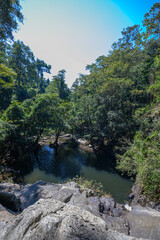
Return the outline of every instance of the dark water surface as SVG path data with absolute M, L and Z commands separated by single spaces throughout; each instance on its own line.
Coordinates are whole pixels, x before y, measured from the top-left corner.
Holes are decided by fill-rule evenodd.
M 122 203 L 127 197 L 130 192 L 132 185 L 131 181 L 118 175 L 114 170 L 112 164 L 113 162 L 111 158 L 101 159 L 97 159 L 93 153 L 89 153 L 84 151 L 80 151 L 71 149 L 66 146 L 65 147 L 61 147 L 59 153 L 57 157 L 54 156 L 54 149 L 49 147 L 48 145 L 44 145 L 42 149 L 38 152 L 38 160 L 33 156 L 34 165 L 33 169 L 29 174 L 25 175 L 25 180 L 24 178 L 25 183 L 33 183 L 39 180 L 43 180 L 45 181 L 58 183 L 63 181 L 74 177 L 77 175 L 81 175 L 90 180 L 95 180 L 98 182 L 102 183 L 105 192 L 111 194 L 117 201 Z

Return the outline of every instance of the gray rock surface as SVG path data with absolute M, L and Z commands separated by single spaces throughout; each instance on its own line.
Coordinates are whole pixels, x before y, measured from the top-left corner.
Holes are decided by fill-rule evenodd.
M 114 213 L 113 212 L 113 210 L 116 206 L 116 203 L 114 199 L 110 197 L 102 197 L 100 200 L 102 204 L 103 209 L 103 213 L 110 214 Z
M 95 215 L 99 215 L 100 212 L 101 214 L 101 202 L 99 197 L 91 197 L 89 198 L 88 199 L 88 203 L 89 205 L 88 206 L 89 210 L 95 214 Z
M 129 233 L 129 226 L 128 226 L 123 218 L 109 216 L 105 215 L 104 217 L 105 223 L 106 221 L 107 227 L 111 230 L 115 230 L 121 233 L 125 233 L 127 236 Z
M 54 240 L 90 240 L 134 240 L 135 238 L 130 237 L 111 230 L 107 231 L 107 226 L 104 220 L 94 215 L 89 212 L 78 207 L 63 203 L 54 199 L 41 199 L 33 205 L 24 210 L 20 215 L 5 233 L 1 240 Z
M 127 221 L 130 228 L 130 235 L 133 236 L 137 237 L 146 238 L 154 240 L 159 240 L 160 238 L 160 212 L 157 211 L 153 209 L 147 207 L 147 208 L 142 207 L 138 205 L 137 205 L 133 207 L 132 211 L 131 211 L 127 214 L 126 215 L 126 221 Z
M 1 239 L 2 237 L 5 233 L 6 232 L 8 227 L 12 224 L 16 217 L 17 216 L 9 212 L 0 204 L 0 233 Z
M 125 215 L 126 213 L 126 212 L 125 208 L 121 206 L 117 206 L 115 209 L 114 207 L 112 211 L 113 213 L 114 218 L 115 217 L 119 217 Z
M 47 183 L 43 181 L 39 181 L 31 185 L 27 185 L 23 186 L 23 185 L 19 186 L 18 184 L 10 184 L 6 183 L 0 184 L 0 203 L 1 203 L 15 212 L 23 210 L 29 206 L 33 204 L 40 199 L 43 198 L 43 199 L 54 198 L 63 202 L 68 202 L 71 198 L 74 193 L 79 193 L 80 191 L 77 184 L 72 182 L 71 183 L 61 184 Z
M 136 238 L 141 237 L 144 239 L 158 240 L 160 235 L 160 213 L 150 208 L 143 208 L 139 206 L 132 206 L 132 211 L 125 210 L 124 206 L 117 204 L 113 198 L 109 197 L 88 197 L 77 184 L 73 182 L 62 184 L 47 183 L 42 181 L 40 181 L 31 185 L 6 184 L 7 183 L 0 184 L 0 202 L 3 206 L 0 205 L 0 240 L 12 239 L 16 240 L 23 239 L 59 239 L 64 240 L 72 239 L 76 240 L 81 239 L 133 239 L 126 235 L 130 235 Z M 16 239 L 16 231 L 20 235 Z M 20 210 L 23 213 L 19 214 Z
M 16 212 L 21 210 L 21 206 L 20 199 L 19 199 L 21 187 L 17 184 L 5 183 L 1 184 L 0 185 L 0 202 L 3 206 L 8 207 L 13 211 L 15 211 Z

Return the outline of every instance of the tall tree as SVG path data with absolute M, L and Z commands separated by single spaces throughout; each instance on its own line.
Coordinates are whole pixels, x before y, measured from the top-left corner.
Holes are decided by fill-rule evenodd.
M 42 93 L 44 93 L 45 90 L 44 90 L 47 86 L 49 83 L 49 81 L 45 81 L 44 77 L 44 73 L 49 73 L 50 75 L 51 65 L 46 64 L 44 61 L 37 58 L 36 63 L 37 78 L 36 79 L 37 84 L 37 88 L 39 88 L 39 92 Z
M 33 78 L 32 80 L 32 74 L 31 74 L 35 67 L 34 68 L 35 61 L 34 56 L 29 47 L 27 46 L 22 42 L 18 40 L 19 41 L 14 42 L 14 44 L 12 45 L 10 54 L 9 59 L 9 64 L 14 70 L 17 73 L 16 82 L 18 86 L 19 87 L 25 85 L 29 85 L 33 84 L 34 80 Z
M 0 0 L 0 39 L 3 40 L 13 40 L 13 31 L 17 30 L 18 26 L 18 22 L 23 22 L 23 16 L 21 12 L 21 8 L 20 1 L 18 0 Z
M 70 93 L 70 91 L 65 82 L 65 73 L 66 71 L 64 69 L 60 71 L 59 70 L 58 75 L 54 76 L 53 75 L 53 79 L 50 83 L 46 90 L 49 93 L 57 93 L 60 98 L 61 99 L 66 100 L 64 99 L 69 99 Z
M 149 38 L 153 38 L 160 41 L 160 3 L 158 2 L 156 3 L 155 3 L 148 13 L 146 13 L 144 17 L 143 26 L 146 27 L 146 36 L 149 40 Z

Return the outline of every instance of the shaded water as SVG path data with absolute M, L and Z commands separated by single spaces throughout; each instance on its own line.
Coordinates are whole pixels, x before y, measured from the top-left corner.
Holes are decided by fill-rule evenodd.
M 102 183 L 104 191 L 111 194 L 118 202 L 123 202 L 127 197 L 130 192 L 132 185 L 131 181 L 120 176 L 113 170 L 112 161 L 110 158 L 102 159 L 97 159 L 94 154 L 82 151 L 75 151 L 71 149 L 66 146 L 60 149 L 59 153 L 57 157 L 54 156 L 54 149 L 49 147 L 50 146 L 46 145 L 38 152 L 38 160 L 33 156 L 34 165 L 33 169 L 30 173 L 26 175 L 24 179 L 26 183 L 33 183 L 39 180 L 43 180 L 45 181 L 58 183 L 63 181 L 74 177 L 77 175 L 81 175 L 90 180 L 95 180 L 98 182 Z

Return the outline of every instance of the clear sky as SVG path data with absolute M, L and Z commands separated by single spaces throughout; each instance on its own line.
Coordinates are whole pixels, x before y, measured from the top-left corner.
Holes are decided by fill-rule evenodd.
M 94 62 L 97 57 L 107 54 L 113 42 L 117 41 L 121 36 L 122 29 L 135 24 L 141 24 L 144 15 L 157 0 L 21 0 L 22 12 L 24 15 L 24 24 L 20 26 L 20 30 L 15 35 L 15 40 L 19 39 L 31 48 L 35 56 L 43 60 L 52 66 L 52 74 L 49 76 L 50 80 L 52 75 L 56 75 L 59 70 L 64 69 L 67 71 L 66 76 L 66 81 L 69 86 L 70 87 L 75 79 L 77 78 L 79 73 L 86 73 L 85 70 L 86 65 Z

